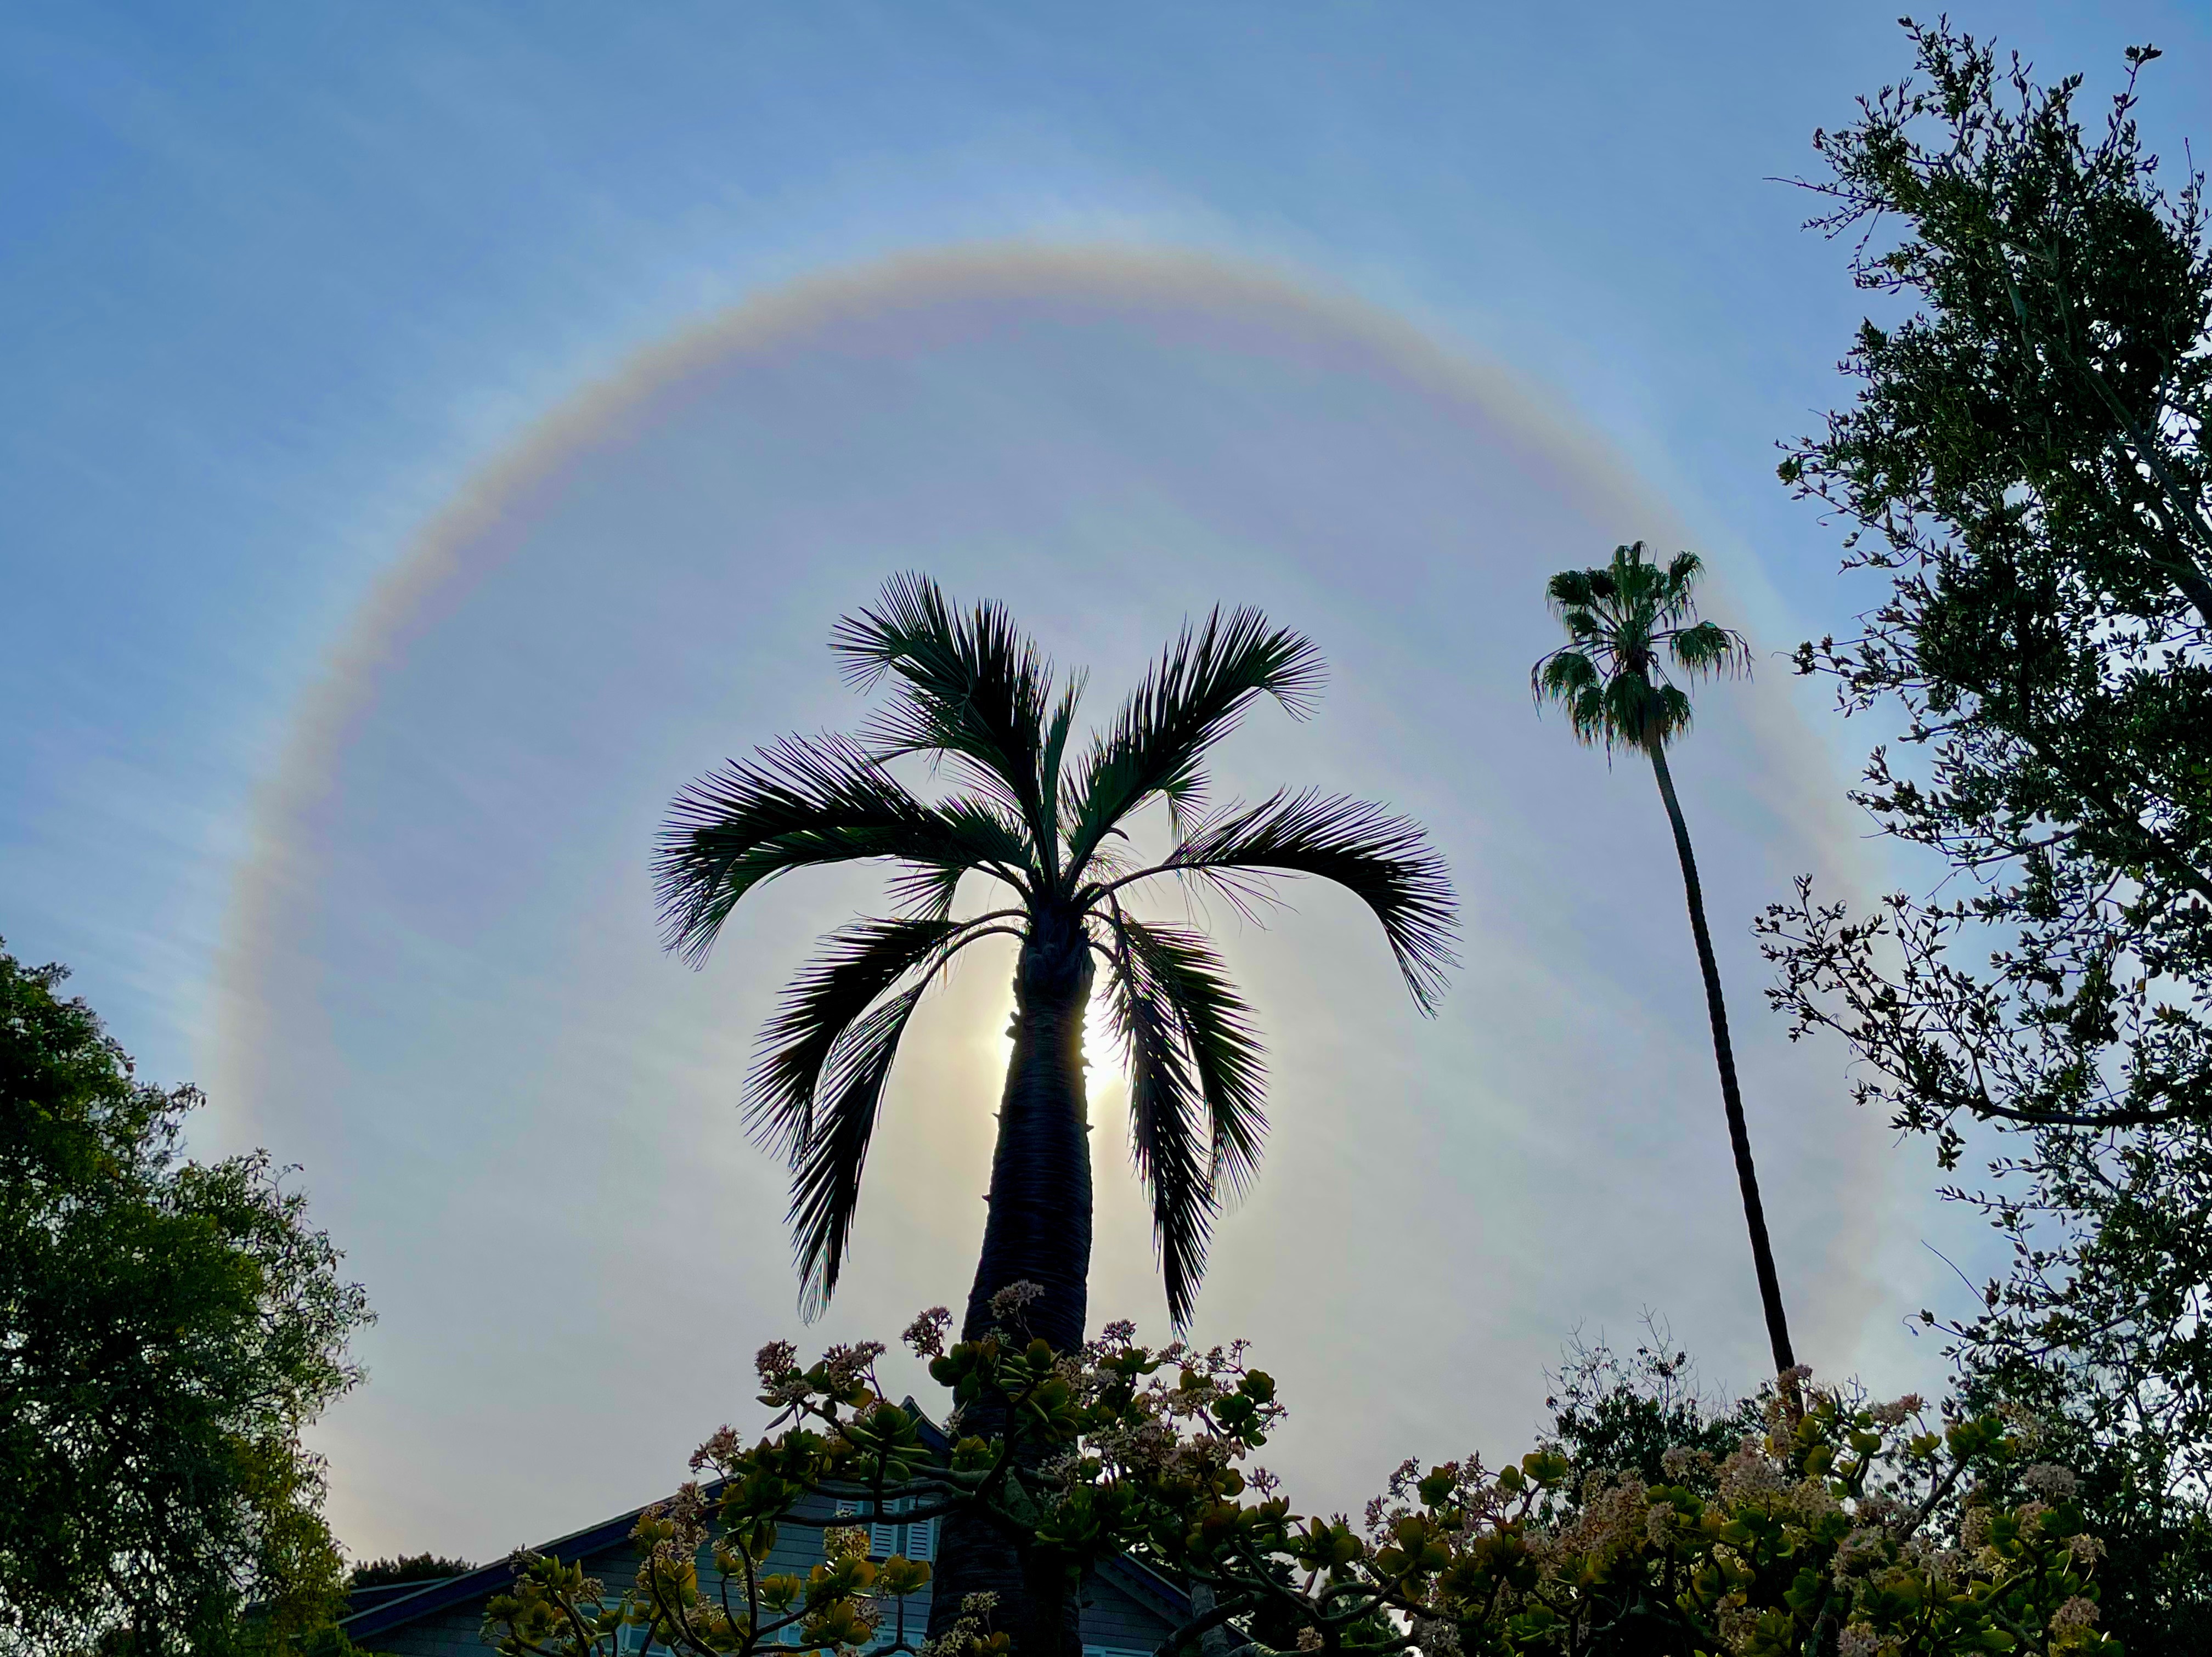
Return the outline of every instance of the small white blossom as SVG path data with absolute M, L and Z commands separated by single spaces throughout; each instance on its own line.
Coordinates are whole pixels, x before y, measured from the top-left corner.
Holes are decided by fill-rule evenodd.
M 1886 1562 L 1887 1556 L 1887 1537 L 1881 1529 L 1863 1525 L 1847 1534 L 1838 1547 L 1832 1563 L 1832 1574 L 1838 1585 L 1844 1583 L 1850 1577 L 1869 1573 Z
M 2041 1442 L 2045 1431 L 2045 1423 L 2041 1417 L 2017 1402 L 2008 1400 L 1998 1405 L 1998 1413 L 2004 1420 L 2008 1432 L 2020 1446 L 2031 1449 Z
M 993 1295 L 988 1302 L 989 1314 L 994 1322 L 1003 1324 L 1019 1316 L 1029 1306 L 1042 1297 L 1045 1292 L 1042 1286 L 1032 1281 L 1022 1280 L 1006 1285 Z
M 1924 1400 L 1918 1395 L 1909 1393 L 1895 1400 L 1871 1406 L 1869 1412 L 1877 1426 L 1887 1430 L 1893 1430 L 1911 1417 L 1919 1414 L 1925 1407 Z
M 945 1338 L 952 1320 L 948 1308 L 941 1306 L 930 1308 L 918 1315 L 902 1333 L 902 1341 L 920 1357 L 934 1357 L 944 1354 Z
M 1779 1491 L 1784 1483 L 1780 1471 L 1754 1440 L 1747 1438 L 1722 1463 L 1719 1472 L 1721 1494 L 1724 1501 L 1732 1505 Z
M 2053 1637 L 2093 1628 L 2099 1618 L 2100 1609 L 2095 1603 L 2085 1598 L 2075 1597 L 2065 1601 L 2052 1612 L 2049 1623 L 2049 1630 Z
M 767 1343 L 758 1350 L 754 1362 L 757 1371 L 764 1386 L 775 1384 L 797 1368 L 795 1345 L 786 1339 Z
M 1425 1657 L 1461 1657 L 1462 1649 L 1457 1627 L 1448 1620 L 1417 1616 L 1411 1620 L 1416 1648 Z

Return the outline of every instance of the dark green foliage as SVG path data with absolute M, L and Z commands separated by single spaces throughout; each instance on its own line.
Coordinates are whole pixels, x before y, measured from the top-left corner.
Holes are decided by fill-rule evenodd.
M 478 1568 L 471 1562 L 427 1553 L 379 1558 L 354 1565 L 347 1575 L 347 1587 L 353 1589 L 417 1582 L 436 1581 L 466 1574 Z
M 945 1575 L 902 1557 L 872 1562 L 864 1530 L 824 1530 L 824 1562 L 804 1578 L 763 1570 L 784 1527 L 830 1524 L 793 1510 L 806 1494 L 849 1502 L 854 1526 L 886 1514 L 975 1519 L 1026 1538 L 1041 1568 L 1026 1591 L 1061 1593 L 1111 1556 L 1133 1557 L 1189 1586 L 1192 1614 L 1159 1643 L 1178 1657 L 1223 1657 L 1246 1635 L 1269 1648 L 1364 1657 L 1960 1657 L 1971 1653 L 2118 1657 L 2121 1648 L 2096 1630 L 2100 1541 L 2084 1528 L 2063 1468 L 2020 1464 L 2033 1444 L 1999 1413 L 1932 1415 L 1915 1396 L 1887 1402 L 1801 1384 L 1789 1409 L 1770 1390 L 1741 1413 L 1698 1403 L 1682 1358 L 1645 1350 L 1629 1365 L 1587 1351 L 1571 1365 L 1559 1442 L 1492 1471 L 1480 1459 L 1399 1465 L 1356 1526 L 1346 1514 L 1300 1514 L 1252 1457 L 1273 1442 L 1287 1411 L 1273 1376 L 1246 1363 L 1243 1342 L 1206 1351 L 1142 1347 L 1124 1322 L 1073 1355 L 1006 1327 L 947 1346 L 951 1312 L 937 1307 L 909 1325 L 905 1341 L 957 1404 L 963 1429 L 985 1412 L 1008 1427 L 1005 1437 L 963 1435 L 943 1461 L 926 1449 L 915 1412 L 884 1400 L 875 1342 L 838 1345 L 806 1369 L 788 1342 L 764 1346 L 756 1362 L 775 1419 L 753 1446 L 726 1425 L 698 1448 L 691 1467 L 715 1477 L 642 1514 L 631 1534 L 643 1561 L 625 1583 L 586 1579 L 578 1561 L 521 1554 L 515 1590 L 487 1602 L 483 1638 L 513 1657 L 611 1657 L 645 1637 L 690 1657 L 840 1653 L 891 1630 L 891 1604 Z M 1006 1598 L 963 1604 L 926 1648 L 935 1657 L 1030 1657 L 1054 1645 L 1048 1629 L 1015 1634 L 1030 1605 Z M 1627 1468 L 1659 1447 L 1655 1482 Z M 1377 1374 L 1402 1366 L 1379 1347 Z
M 2100 1626 L 2132 1652 L 2157 1653 L 2162 1657 L 2212 1657 L 2212 1515 L 2197 1493 L 2171 1489 L 2155 1438 L 2111 1433 L 2084 1405 L 2072 1364 L 1974 1362 L 1963 1378 L 1960 1402 L 1966 1410 L 2005 1409 L 2033 1425 L 2035 1460 L 2074 1468 L 2079 1475 L 2078 1502 L 2087 1525 L 2103 1539 L 2107 1551 L 2099 1570 Z M 2005 1501 L 2019 1499 L 2019 1480 L 1999 1472 L 1988 1480 L 1989 1493 Z
M 1267 1598 L 1243 1620 L 1243 1636 L 1273 1652 L 1297 1651 L 1300 1631 L 1306 1624 L 1297 1613 L 1293 1598 L 1300 1579 L 1288 1561 L 1269 1561 L 1264 1570 L 1277 1592 Z M 1352 1650 L 1387 1648 L 1398 1632 L 1386 1614 L 1372 1610 L 1342 1624 L 1336 1635 L 1343 1648 Z M 1182 1657 L 1200 1657 L 1205 1648 L 1202 1642 L 1184 1646 Z
M 1847 566 L 1879 572 L 1890 587 L 1858 638 L 1803 646 L 1800 668 L 1833 676 L 1844 712 L 1895 719 L 1901 748 L 1876 747 L 1856 797 L 1887 835 L 1926 855 L 1928 897 L 1896 894 L 1863 917 L 1801 889 L 1761 923 L 1795 1033 L 1825 1028 L 1851 1048 L 1856 1094 L 1957 1167 L 1974 1123 L 2007 1133 L 1989 1191 L 1950 1193 L 1980 1205 L 2013 1247 L 2013 1266 L 1951 1329 L 1972 1395 L 2023 1400 L 2083 1476 L 2086 1504 L 2112 1551 L 2102 1580 L 2112 1628 L 2136 1651 L 2203 1649 L 2207 1474 L 2212 1474 L 2212 1349 L 2201 1310 L 2212 1283 L 2212 482 L 2202 442 L 2212 389 L 2212 266 L 2198 176 L 2166 194 L 2133 125 L 2136 74 L 2159 54 L 2130 48 L 2126 88 L 2089 133 L 2075 109 L 2078 77 L 2042 87 L 1984 44 L 1942 27 L 1912 29 L 1920 77 L 1865 100 L 1851 125 L 1817 137 L 1832 212 L 1814 224 L 1851 242 L 1854 278 L 1898 319 L 1865 323 L 1843 367 L 1859 382 L 1856 402 L 1789 452 L 1782 478 L 1848 522 Z
M 1741 634 L 1696 617 L 1695 588 L 1704 568 L 1695 553 L 1680 552 L 1664 566 L 1647 561 L 1643 542 L 1619 547 L 1603 567 L 1560 572 L 1548 582 L 1546 596 L 1572 642 L 1543 657 L 1532 671 L 1532 689 L 1539 700 L 1554 701 L 1566 708 L 1574 734 L 1583 742 L 1656 754 L 1688 727 L 1693 713 L 1686 693 L 1668 678 L 1668 665 L 1689 680 L 1748 671 L 1749 651 Z
M 1654 1321 L 1647 1341 L 1626 1357 L 1606 1344 L 1573 1344 L 1545 1402 L 1553 1418 L 1542 1435 L 1543 1449 L 1562 1458 L 1565 1473 L 1536 1508 L 1547 1521 L 1563 1529 L 1585 1518 L 1592 1494 L 1601 1495 L 1629 1476 L 1654 1489 L 1680 1488 L 1708 1502 L 1719 1493 L 1718 1467 L 1747 1436 L 1762 1442 L 1768 1428 L 1759 1399 L 1729 1401 L 1698 1390 L 1695 1365 L 1686 1352 L 1668 1350 L 1668 1332 Z M 1613 1621 L 1577 1651 L 1577 1657 L 1639 1657 L 1665 1648 L 1664 1637 L 1646 1616 L 1632 1614 Z
M 1939 905 L 1903 902 L 1856 930 L 1808 902 L 1781 913 L 1785 1004 L 1801 1017 L 1841 1030 L 1872 1064 L 1863 1096 L 1956 1151 L 1945 1131 L 1961 1115 L 2038 1125 L 2132 1127 L 2212 1117 L 2212 484 L 2199 440 L 2212 390 L 2212 268 L 2197 181 L 2169 203 L 2140 152 L 2125 95 L 2094 146 L 2074 120 L 2071 80 L 2047 90 L 2000 76 L 1989 48 L 1937 30 L 1916 33 L 1929 87 L 1887 91 L 1851 129 L 1820 139 L 1838 209 L 1820 225 L 1871 237 L 1894 221 L 1904 240 L 1885 252 L 1862 240 L 1853 263 L 1859 284 L 1921 307 L 1893 329 L 1867 325 L 1844 367 L 1863 382 L 1857 402 L 1790 454 L 1783 477 L 1853 522 L 1848 565 L 1887 572 L 1893 586 L 1858 639 L 1802 646 L 1800 667 L 1833 675 L 1847 713 L 1887 706 L 1921 758 L 1910 767 L 1878 747 L 1857 798 L 1889 835 L 1939 855 L 1971 894 Z M 1884 996 L 1876 935 L 1902 947 L 1912 992 Z
M 299 1430 L 358 1377 L 343 1357 L 345 1337 L 367 1317 L 360 1290 L 337 1279 L 337 1253 L 263 1153 L 204 1166 L 179 1159 L 177 1136 L 198 1093 L 144 1085 L 82 1002 L 58 998 L 60 968 L 27 969 L 0 950 L 0 1653 L 100 1648 L 148 1654 L 266 1649 L 326 1621 L 338 1589 L 339 1560 L 320 1515 L 321 1466 L 300 1446 Z
M 1633 1473 L 1652 1485 L 1681 1484 L 1706 1491 L 1711 1482 L 1710 1467 L 1701 1461 L 1670 1468 L 1666 1462 L 1668 1450 L 1686 1450 L 1718 1462 L 1736 1448 L 1742 1437 L 1765 1434 L 1765 1422 L 1757 1399 L 1726 1401 L 1698 1391 L 1694 1365 L 1685 1352 L 1668 1353 L 1664 1328 L 1654 1327 L 1651 1339 L 1625 1359 L 1605 1344 L 1572 1346 L 1545 1405 L 1554 1416 L 1545 1446 L 1565 1457 L 1574 1472 L 1565 1487 L 1572 1498 L 1589 1474 Z

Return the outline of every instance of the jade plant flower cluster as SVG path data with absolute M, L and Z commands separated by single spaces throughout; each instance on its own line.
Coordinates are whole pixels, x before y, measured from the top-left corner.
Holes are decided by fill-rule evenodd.
M 1028 1338 L 1011 1296 L 1006 1322 L 983 1338 L 950 1344 L 942 1309 L 919 1317 L 905 1338 L 949 1395 L 950 1451 L 933 1454 L 915 1413 L 885 1399 L 873 1373 L 880 1345 L 836 1348 L 805 1369 L 781 1342 L 761 1352 L 762 1401 L 775 1412 L 766 1435 L 750 1446 L 725 1427 L 694 1458 L 696 1482 L 640 1520 L 637 1579 L 617 1594 L 550 1557 L 518 1555 L 516 1589 L 492 1602 L 487 1631 L 513 1657 L 598 1657 L 637 1627 L 674 1652 L 747 1656 L 764 1646 L 837 1657 L 892 1627 L 888 1648 L 927 1657 L 995 1657 L 1007 1648 L 988 1595 L 974 1596 L 924 1642 L 903 1606 L 930 1577 L 927 1563 L 894 1557 L 876 1565 L 836 1527 L 978 1509 L 1062 1565 L 1072 1581 L 1108 1553 L 1130 1553 L 1191 1586 L 1195 1613 L 1162 1648 L 1169 1657 L 1225 1625 L 1307 1651 L 1482 1657 L 1488 1654 L 1649 1654 L 1652 1657 L 1937 1657 L 1963 1653 L 2117 1654 L 2096 1624 L 2098 1542 L 2084 1532 L 2068 1470 L 2033 1463 L 2032 1423 L 1999 1415 L 1942 1418 L 1914 1397 L 1884 1404 L 1789 1376 L 1799 1408 L 1771 1393 L 1765 1423 L 1724 1454 L 1682 1446 L 1662 1457 L 1661 1478 L 1583 1465 L 1549 1446 L 1493 1471 L 1477 1458 L 1396 1469 L 1361 1518 L 1299 1514 L 1254 1458 L 1285 1416 L 1272 1378 L 1247 1363 L 1245 1348 L 1146 1347 L 1121 1323 L 1075 1353 Z M 824 1527 L 823 1558 L 805 1578 L 766 1569 L 779 1524 Z M 793 1519 L 806 1497 L 834 1498 L 835 1520 Z M 990 1438 L 961 1431 L 976 1416 L 1006 1423 Z

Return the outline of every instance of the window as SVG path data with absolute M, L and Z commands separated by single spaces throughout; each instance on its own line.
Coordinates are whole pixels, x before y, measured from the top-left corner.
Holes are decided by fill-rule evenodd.
M 912 1560 L 930 1560 L 934 1558 L 938 1520 L 934 1519 L 911 1523 L 902 1523 L 896 1516 L 911 1509 L 911 1498 L 897 1498 L 885 1504 L 885 1516 L 868 1522 L 870 1557 L 880 1561 L 899 1553 Z M 866 1503 L 839 1502 L 836 1511 L 839 1519 L 856 1519 Z
M 878 1520 L 866 1522 L 869 1537 L 869 1557 L 880 1560 L 898 1551 L 900 1527 L 896 1523 Z M 862 1509 L 871 1504 L 842 1502 L 837 1504 L 836 1515 L 842 1520 L 859 1520 Z M 889 1504 L 895 1510 L 897 1504 Z
M 902 1551 L 903 1527 L 901 1523 L 878 1521 L 870 1524 L 870 1555 L 879 1561 Z M 905 1511 L 907 1504 L 903 1498 L 887 1504 L 893 1514 Z

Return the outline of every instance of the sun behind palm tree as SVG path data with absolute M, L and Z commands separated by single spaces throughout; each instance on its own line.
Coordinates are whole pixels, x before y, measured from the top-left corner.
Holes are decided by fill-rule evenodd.
M 1748 1140 L 1723 1000 L 1692 847 L 1665 754 L 1666 745 L 1691 724 L 1692 707 L 1686 694 L 1667 678 L 1668 661 L 1690 679 L 1748 672 L 1749 648 L 1740 634 L 1696 617 L 1694 587 L 1703 567 L 1694 553 L 1681 552 L 1664 568 L 1644 561 L 1644 544 L 1618 547 L 1607 567 L 1556 574 L 1547 585 L 1547 598 L 1572 642 L 1543 657 L 1531 671 L 1534 695 L 1565 706 L 1576 737 L 1585 743 L 1628 748 L 1649 755 L 1674 835 L 1705 993 L 1724 1107 L 1776 1373 L 1786 1375 L 1795 1363 Z
M 857 737 L 787 737 L 713 772 L 678 796 L 662 838 L 656 870 L 669 946 L 698 965 L 744 895 L 794 868 L 889 859 L 896 915 L 864 920 L 830 933 L 764 1029 L 745 1092 L 749 1124 L 794 1170 L 791 1223 L 810 1308 L 834 1294 L 848 1248 L 872 1134 L 898 1043 L 925 989 L 961 950 L 994 935 L 1019 940 L 1013 1047 L 1000 1108 L 982 1251 L 963 1324 L 968 1338 L 988 1327 L 992 1296 L 1023 1280 L 1045 1291 L 1024 1313 L 1029 1330 L 1066 1350 L 1084 1339 L 1092 1198 L 1081 1041 L 1097 965 L 1105 965 L 1111 1026 L 1127 1052 L 1133 1160 L 1149 1195 L 1171 1319 L 1188 1324 L 1220 1193 L 1253 1174 L 1264 1126 L 1262 1052 L 1249 1011 L 1205 936 L 1129 914 L 1123 901 L 1145 883 L 1171 877 L 1202 882 L 1243 908 L 1277 876 L 1319 875 L 1347 888 L 1371 907 L 1417 1004 L 1431 1011 L 1452 958 L 1453 903 L 1445 869 L 1416 825 L 1376 805 L 1306 790 L 1206 812 L 1204 756 L 1262 695 L 1301 715 L 1320 687 L 1321 661 L 1311 643 L 1243 608 L 1184 630 L 1075 765 L 1066 760 L 1081 678 L 1054 690 L 1051 665 L 995 604 L 960 615 L 933 581 L 911 574 L 889 582 L 878 605 L 840 621 L 831 642 L 857 689 L 892 679 L 895 695 Z M 1165 801 L 1176 844 L 1156 864 L 1133 863 L 1121 824 L 1152 800 Z M 886 768 L 905 755 L 942 762 L 963 788 L 939 801 L 919 798 Z M 954 920 L 956 893 L 969 875 L 993 883 L 1008 901 Z

